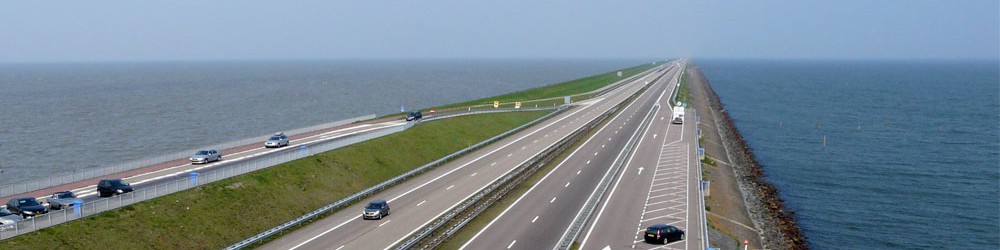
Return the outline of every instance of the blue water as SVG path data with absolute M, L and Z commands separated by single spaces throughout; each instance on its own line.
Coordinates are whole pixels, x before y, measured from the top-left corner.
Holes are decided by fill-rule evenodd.
M 818 249 L 1000 249 L 1000 96 L 1000 63 L 992 62 L 727 61 L 696 61 L 763 166 L 768 180 L 779 188 L 783 199 L 799 221 L 810 245 Z
M 58 173 L 104 166 L 297 128 L 371 114 L 385 115 L 399 112 L 402 105 L 407 109 L 421 108 L 482 98 L 611 71 L 653 61 L 638 60 L 351 60 L 345 61 L 176 62 L 21 64 L 0 64 L 0 185 L 32 180 Z

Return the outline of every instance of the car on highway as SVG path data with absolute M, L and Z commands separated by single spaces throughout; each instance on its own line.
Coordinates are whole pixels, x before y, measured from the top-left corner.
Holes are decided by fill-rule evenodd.
M 13 228 L 13 224 L 22 220 L 22 216 L 12 212 L 4 207 L 0 207 L 0 226 L 0 230 L 5 229 Z
M 62 192 L 57 192 L 46 198 L 46 202 L 49 204 L 49 208 L 55 210 L 59 210 L 64 208 L 71 207 L 73 203 L 77 198 L 77 197 L 73 192 L 69 191 L 60 191 Z
M 12 212 L 20 215 L 25 218 L 36 216 L 42 214 L 48 213 L 48 208 L 39 202 L 33 197 L 19 197 L 11 199 L 6 205 L 6 208 Z
M 219 161 L 222 160 L 222 155 L 219 150 L 211 149 L 206 150 L 199 150 L 192 156 L 188 159 L 194 164 L 203 164 L 215 161 Z
M 668 243 L 672 241 L 678 241 L 684 239 L 684 231 L 674 226 L 663 224 L 657 224 L 652 226 L 648 227 L 644 235 L 645 242 L 650 243 L 661 244 Z
M 415 121 L 421 119 L 422 119 L 422 113 L 419 111 L 413 111 L 406 115 L 406 121 Z
M 289 145 L 289 138 L 282 132 L 278 132 L 271 136 L 264 144 L 266 148 L 279 147 L 285 146 Z
M 385 216 L 390 215 L 390 208 L 388 204 L 385 200 L 378 199 L 370 202 L 365 208 L 362 215 L 363 219 L 381 219 Z
M 105 180 L 100 180 L 97 186 L 97 190 L 100 197 L 110 197 L 114 195 L 119 195 L 131 192 L 135 189 L 127 182 L 121 179 L 103 179 Z

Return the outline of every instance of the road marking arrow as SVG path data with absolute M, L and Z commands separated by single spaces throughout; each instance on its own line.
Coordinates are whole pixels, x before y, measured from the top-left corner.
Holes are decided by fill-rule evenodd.
M 638 175 L 641 175 L 641 173 L 644 168 L 642 167 L 640 167 L 638 168 L 639 172 L 638 170 Z

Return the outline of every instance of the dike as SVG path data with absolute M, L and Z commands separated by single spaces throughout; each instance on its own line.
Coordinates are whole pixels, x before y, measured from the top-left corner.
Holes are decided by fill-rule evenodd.
M 696 67 L 692 67 L 688 73 L 697 75 L 704 84 L 700 84 L 704 89 L 715 121 L 728 155 L 731 160 L 737 184 L 743 196 L 747 211 L 755 227 L 760 230 L 762 244 L 765 249 L 810 249 L 794 216 L 794 211 L 787 210 L 777 188 L 773 185 L 764 180 L 765 174 L 750 148 L 726 111 L 718 96 L 702 73 Z

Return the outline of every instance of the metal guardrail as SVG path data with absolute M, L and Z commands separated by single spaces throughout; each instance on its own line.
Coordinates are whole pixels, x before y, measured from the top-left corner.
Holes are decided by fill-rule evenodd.
M 707 222 L 707 216 L 705 202 L 705 187 L 702 175 L 703 169 L 702 160 L 697 160 L 698 170 L 699 190 L 700 200 L 701 204 L 700 209 L 703 238 L 703 249 L 709 249 L 710 241 L 709 236 L 707 230 L 708 227 Z M 691 109 L 695 122 L 696 129 L 700 122 L 700 118 L 699 118 L 695 109 Z M 701 145 L 700 138 L 696 138 L 698 148 L 701 149 Z M 701 150 L 701 154 L 705 154 L 703 150 Z
M 226 249 L 241 249 L 259 242 L 281 232 L 315 218 L 326 213 L 346 206 L 377 191 L 385 189 L 414 176 L 450 161 L 467 153 L 485 146 L 547 119 L 561 112 L 565 108 L 560 108 L 555 112 L 551 113 L 499 135 L 493 137 L 424 165 L 376 185 L 368 188 L 325 206 L 292 220 L 270 229 L 225 248 Z
M 184 178 L 152 187 L 139 189 L 129 193 L 85 203 L 80 206 L 34 217 L 11 225 L 3 225 L 0 229 L 0 240 L 9 238 L 73 220 L 97 214 L 106 211 L 148 200 L 209 183 L 255 171 L 298 159 L 313 155 L 313 152 L 323 152 L 402 131 L 413 126 L 412 122 L 405 125 L 391 127 L 375 131 L 371 133 L 351 135 L 339 139 L 309 144 L 305 151 L 299 150 L 293 150 L 278 152 L 265 157 L 240 161 L 236 164 L 203 173 L 198 173 L 197 177 Z M 177 177 L 184 177 L 190 173 L 177 174 Z
M 8 184 L 0 187 L 0 197 L 6 197 L 60 185 L 99 177 L 172 161 L 185 159 L 197 150 L 206 148 L 227 149 L 253 144 L 258 142 L 262 143 L 270 134 L 250 138 L 180 151 L 174 153 L 122 163 L 109 166 L 56 174 L 50 177 L 12 184 Z M 291 135 L 325 129 L 360 121 L 373 119 L 377 116 L 372 114 L 302 128 L 286 131 L 286 134 Z

